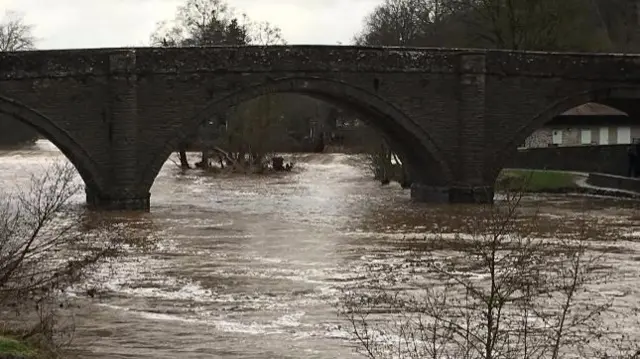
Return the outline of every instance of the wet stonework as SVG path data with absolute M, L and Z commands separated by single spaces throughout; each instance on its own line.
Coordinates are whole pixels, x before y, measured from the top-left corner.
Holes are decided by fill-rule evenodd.
M 411 173 L 416 201 L 491 202 L 495 177 L 514 154 L 514 150 L 531 132 L 562 112 L 589 101 L 610 104 L 634 117 L 637 112 L 635 104 L 640 95 L 633 86 L 638 80 L 638 55 L 580 54 L 461 49 L 356 47 L 348 46 L 225 46 L 200 48 L 144 48 L 7 52 L 0 54 L 0 115 L 7 115 L 38 129 L 43 136 L 55 144 L 76 167 L 87 187 L 87 202 L 94 208 L 148 210 L 154 201 L 149 191 L 169 155 L 203 123 L 224 113 L 230 108 L 261 95 L 284 92 L 311 95 L 342 107 L 358 110 L 371 126 L 383 132 Z M 428 195 L 423 191 L 428 188 L 439 189 Z

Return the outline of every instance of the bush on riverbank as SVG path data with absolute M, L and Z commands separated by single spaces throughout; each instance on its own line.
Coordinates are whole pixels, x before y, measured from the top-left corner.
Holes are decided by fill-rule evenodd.
M 12 338 L 19 338 L 20 342 L 37 344 L 39 348 L 47 348 L 48 353 L 57 349 L 60 339 L 70 335 L 71 328 L 60 320 L 59 312 L 67 307 L 63 293 L 69 286 L 85 279 L 97 265 L 119 254 L 119 232 L 113 228 L 88 228 L 81 212 L 70 206 L 70 201 L 83 187 L 75 183 L 76 171 L 72 165 L 57 165 L 32 178 L 31 184 L 20 190 L 2 193 L 0 200 L 0 314 L 0 329 L 0 334 Z M 16 346 L 15 342 L 5 340 L 7 346 Z
M 0 335 L 0 359 L 9 358 L 34 358 L 39 354 L 37 349 L 33 346 L 28 343 L 23 342 L 17 339 L 12 338 L 7 336 Z
M 339 304 L 340 314 L 348 323 L 354 340 L 358 343 L 358 351 L 370 358 L 428 358 L 437 359 L 454 358 L 471 359 L 562 358 L 571 353 L 577 358 L 637 358 L 638 347 L 633 339 L 624 334 L 628 328 L 616 328 L 615 313 L 611 312 L 614 297 L 592 291 L 591 286 L 606 282 L 609 270 L 601 255 L 591 249 L 589 241 L 607 238 L 609 233 L 583 222 L 571 232 L 552 231 L 554 238 L 542 238 L 537 215 L 525 215 L 519 208 L 521 197 L 520 193 L 494 205 L 480 208 L 472 216 L 466 217 L 463 228 L 452 238 L 446 233 L 439 232 L 440 224 L 436 223 L 416 251 L 417 260 L 402 264 L 414 268 L 412 278 L 397 278 L 392 275 L 393 270 L 373 262 L 367 270 L 368 283 L 356 290 L 346 290 Z M 452 248 L 442 244 L 454 242 Z M 631 309 L 628 315 L 636 314 Z
M 47 342 L 38 342 L 36 338 L 26 339 L 24 337 L 30 333 L 20 332 L 10 330 L 4 330 L 0 328 L 0 359 L 50 359 L 59 358 L 60 356 L 56 349 Z
M 496 182 L 496 190 L 504 192 L 524 192 L 528 193 L 551 192 L 555 193 L 562 192 L 570 192 L 579 188 L 576 182 L 577 176 L 571 173 L 554 171 L 526 170 L 506 169 L 500 173 Z

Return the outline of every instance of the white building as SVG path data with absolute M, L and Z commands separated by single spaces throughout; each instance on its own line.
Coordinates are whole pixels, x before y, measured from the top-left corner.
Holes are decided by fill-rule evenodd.
M 604 105 L 593 103 L 588 103 L 570 110 L 558 116 L 541 128 L 537 130 L 526 139 L 523 148 L 533 148 L 557 146 L 606 145 L 640 143 L 640 119 L 631 118 L 625 113 Z

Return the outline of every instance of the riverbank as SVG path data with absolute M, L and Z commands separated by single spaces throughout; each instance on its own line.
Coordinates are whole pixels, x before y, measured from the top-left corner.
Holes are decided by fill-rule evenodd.
M 524 169 L 505 169 L 500 174 L 496 182 L 496 190 L 500 192 L 548 193 L 553 194 L 585 194 L 601 196 L 606 196 L 626 198 L 640 198 L 640 193 L 615 188 L 601 187 L 591 185 L 586 182 L 589 177 L 588 173 L 566 171 L 546 170 Z
M 40 354 L 38 349 L 34 346 L 27 342 L 16 339 L 9 335 L 0 334 L 0 359 L 19 359 L 44 358 Z
M 49 359 L 60 358 L 64 349 L 58 346 L 64 343 L 53 342 L 54 339 L 49 337 L 41 332 L 34 332 L 30 330 L 13 329 L 10 323 L 0 321 L 0 359 Z M 57 337 L 66 336 L 68 333 L 57 332 L 53 334 Z M 68 358 L 65 352 L 64 358 Z
M 521 191 L 529 193 L 564 193 L 576 191 L 580 188 L 576 182 L 581 176 L 580 174 L 568 172 L 518 169 L 505 169 L 500 174 L 496 182 L 496 190 L 506 192 Z

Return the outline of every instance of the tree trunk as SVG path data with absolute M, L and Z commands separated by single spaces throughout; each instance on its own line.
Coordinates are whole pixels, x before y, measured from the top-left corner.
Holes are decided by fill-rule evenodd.
M 207 169 L 211 166 L 209 166 L 210 152 L 209 150 L 205 148 L 202 152 L 202 167 L 203 169 Z
M 179 156 L 181 168 L 184 170 L 185 169 L 189 169 L 191 168 L 188 161 L 186 153 L 186 146 L 183 144 L 181 144 L 179 150 Z
M 391 152 L 384 142 L 381 147 L 381 150 L 383 154 L 383 177 L 381 180 L 382 185 L 386 185 L 391 182 L 391 178 L 393 167 L 391 160 Z
M 246 156 L 245 152 L 241 151 L 242 152 L 238 152 L 237 156 L 237 163 L 244 168 L 246 168 L 247 167 Z
M 407 168 L 403 163 L 401 166 L 401 173 L 402 175 L 400 184 L 402 189 L 407 189 L 411 188 L 412 182 L 409 172 Z

